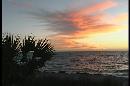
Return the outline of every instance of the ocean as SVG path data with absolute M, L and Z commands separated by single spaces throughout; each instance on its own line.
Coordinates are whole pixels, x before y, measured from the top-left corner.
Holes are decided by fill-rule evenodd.
M 98 74 L 111 75 L 119 77 L 128 77 L 128 51 L 70 51 L 66 52 L 56 52 L 52 59 L 46 62 L 46 67 L 44 67 L 40 70 L 43 71 L 52 72 L 56 72 L 63 71 L 67 73 L 83 73 Z

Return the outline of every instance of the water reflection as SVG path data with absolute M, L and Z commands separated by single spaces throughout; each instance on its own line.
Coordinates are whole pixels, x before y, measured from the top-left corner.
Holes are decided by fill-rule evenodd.
M 112 73 L 110 74 L 118 73 L 120 75 L 121 75 L 120 73 L 124 73 L 122 74 L 128 73 L 128 52 L 104 52 L 100 53 L 96 52 L 73 52 L 68 54 L 67 52 L 61 53 L 60 52 L 57 56 L 56 55 L 52 61 L 49 61 L 45 64 L 47 65 L 46 68 L 43 68 L 44 71 L 51 71 L 56 72 L 61 71 L 65 71 L 69 73 L 77 73 L 75 72 L 84 73 L 100 73 L 104 74 L 104 73 L 108 74 Z

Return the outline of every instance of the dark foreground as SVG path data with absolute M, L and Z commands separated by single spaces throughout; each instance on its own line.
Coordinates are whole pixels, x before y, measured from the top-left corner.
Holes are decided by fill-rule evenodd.
M 109 76 L 111 75 L 107 76 L 109 75 L 106 76 L 97 74 L 80 74 L 82 73 L 78 74 L 80 73 L 76 74 L 67 74 L 62 72 L 60 73 L 49 73 L 46 72 L 42 73 L 38 73 L 34 76 L 35 75 L 26 78 L 23 80 L 21 81 L 20 79 L 20 82 L 16 82 L 13 84 L 3 85 L 6 86 L 129 86 L 128 83 L 128 78 L 119 77 Z
M 41 73 L 37 74 L 34 78 L 34 76 L 29 78 L 23 83 L 20 85 L 19 86 L 128 86 L 128 78 L 124 78 L 111 76 L 105 76 L 97 74 L 74 74 L 58 73 L 48 73 L 44 72 L 46 73 Z M 19 85 L 15 85 L 17 86 Z

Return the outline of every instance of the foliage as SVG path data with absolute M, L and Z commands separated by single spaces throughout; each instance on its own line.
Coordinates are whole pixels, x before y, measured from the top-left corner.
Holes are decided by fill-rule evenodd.
M 37 41 L 33 38 L 35 37 L 29 36 L 27 38 L 25 37 L 23 41 L 23 43 L 21 49 L 21 50 L 23 54 L 23 59 L 21 61 L 26 64 L 22 65 L 24 66 L 24 69 L 28 70 L 25 75 L 28 73 L 29 74 L 44 66 L 45 66 L 45 62 L 51 58 L 54 53 L 52 52 L 54 52 L 53 45 L 52 47 L 51 43 L 49 43 L 47 39 L 41 39 Z M 30 51 L 33 51 L 34 52 L 33 55 L 32 59 L 28 59 L 27 57 L 27 53 Z
M 20 47 L 21 45 L 19 36 L 16 36 L 14 39 L 14 36 L 10 34 L 6 34 L 8 35 L 4 35 L 2 38 L 2 74 L 4 82 L 4 84 L 10 84 L 14 78 L 15 74 L 16 76 L 17 70 L 16 69 L 18 68 L 18 64 L 17 66 L 16 63 L 17 62 L 13 61 L 13 57 L 17 55 L 17 54 L 20 50 Z
M 35 71 L 44 66 L 45 66 L 45 62 L 51 58 L 53 56 L 54 52 L 53 46 L 49 43 L 50 42 L 46 39 L 35 40 L 35 38 L 34 36 L 30 36 L 26 37 L 21 41 L 20 36 L 18 36 L 18 35 L 14 37 L 13 35 L 9 34 L 5 34 L 2 38 L 2 67 L 3 79 L 4 83 L 10 83 L 14 81 L 20 79 L 18 80 L 23 79 L 29 75 L 34 73 Z M 28 58 L 28 53 L 31 52 L 33 53 L 32 58 Z M 20 59 L 19 55 L 21 51 L 22 55 L 22 58 Z

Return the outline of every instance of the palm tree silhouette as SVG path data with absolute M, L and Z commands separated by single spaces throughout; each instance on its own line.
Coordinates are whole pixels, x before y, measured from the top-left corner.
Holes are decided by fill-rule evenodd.
M 35 37 L 33 36 L 29 36 L 24 38 L 21 43 L 20 35 L 19 37 L 18 35 L 14 37 L 13 35 L 6 33 L 8 34 L 3 35 L 2 40 L 2 72 L 3 82 L 4 86 L 7 86 L 15 82 L 18 82 L 18 80 L 25 80 L 23 79 L 31 74 L 32 74 L 40 68 L 44 66 L 45 66 L 45 62 L 51 58 L 54 54 L 54 49 L 50 42 L 46 39 L 35 40 Z

